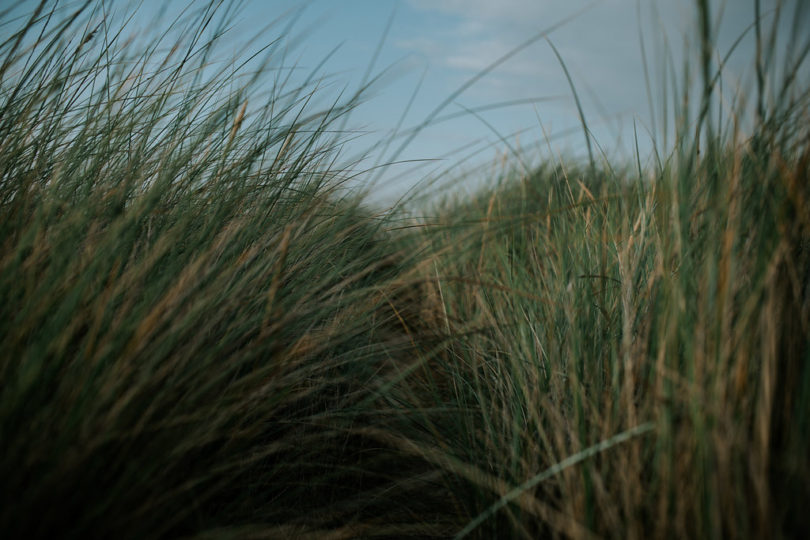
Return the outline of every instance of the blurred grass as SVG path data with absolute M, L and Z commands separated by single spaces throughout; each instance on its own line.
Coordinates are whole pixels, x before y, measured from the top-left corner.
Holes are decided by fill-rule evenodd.
M 709 5 L 698 1 L 701 36 L 699 109 L 693 117 L 686 83 L 675 112 L 679 132 L 672 152 L 650 170 L 603 161 L 547 163 L 528 173 L 521 163 L 506 161 L 491 190 L 432 203 L 430 221 L 409 217 L 404 206 L 376 213 L 344 186 L 347 170 L 338 153 L 344 119 L 363 100 L 363 92 L 319 106 L 316 72 L 297 87 L 271 69 L 280 42 L 271 43 L 259 68 L 234 84 L 231 71 L 210 67 L 233 6 L 211 3 L 189 13 L 181 37 L 137 51 L 91 2 L 66 15 L 44 1 L 0 47 L 0 427 L 1 526 L 7 537 L 453 537 L 803 537 L 808 530 L 803 504 L 810 496 L 810 262 L 808 91 L 799 75 L 810 44 L 795 38 L 785 69 L 767 79 L 763 58 L 773 58 L 778 17 L 768 29 L 757 23 L 755 130 L 746 136 L 738 126 L 749 110 L 741 99 L 728 127 L 711 124 L 717 95 Z M 800 2 L 783 6 L 782 15 L 804 20 L 808 11 Z

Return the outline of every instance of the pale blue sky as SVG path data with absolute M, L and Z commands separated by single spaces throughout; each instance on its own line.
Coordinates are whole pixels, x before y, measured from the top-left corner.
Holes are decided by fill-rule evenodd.
M 693 0 L 422 0 L 245 0 L 231 35 L 233 46 L 283 14 L 301 13 L 287 40 L 302 38 L 287 58 L 304 71 L 315 67 L 335 47 L 340 46 L 322 70 L 333 75 L 334 88 L 359 86 L 390 18 L 391 25 L 372 73 L 391 67 L 391 77 L 375 89 L 373 98 L 356 111 L 349 125 L 366 133 L 345 148 L 347 155 L 359 153 L 392 133 L 421 79 L 421 85 L 401 128 L 417 126 L 449 96 L 491 63 L 539 33 L 576 14 L 574 18 L 548 35 L 570 70 L 596 143 L 612 157 L 631 155 L 635 121 L 643 154 L 649 154 L 652 131 L 663 144 L 661 79 L 668 42 L 679 72 L 684 44 L 695 33 Z M 534 99 L 538 102 L 482 111 L 479 118 L 469 114 L 425 128 L 396 159 L 435 159 L 414 170 L 414 164 L 393 166 L 384 171 L 382 185 L 376 189 L 377 198 L 389 198 L 401 194 L 424 176 L 441 171 L 472 154 L 461 170 L 492 162 L 508 148 L 501 136 L 514 148 L 539 147 L 525 159 L 530 162 L 556 154 L 585 156 L 585 146 L 575 103 L 561 66 L 548 43 L 541 39 L 519 52 L 456 97 L 438 116 L 498 103 Z M 753 0 L 714 1 L 715 13 L 723 12 L 717 30 L 720 54 L 753 22 Z M 754 32 L 750 33 L 726 65 L 725 88 L 729 96 L 737 85 L 753 89 Z M 143 24 L 168 4 L 170 12 L 188 4 L 188 0 L 143 0 L 140 17 L 131 25 Z M 642 27 L 653 91 L 653 118 L 645 84 L 638 27 Z M 403 139 L 398 139 L 381 155 L 371 155 L 359 168 L 391 160 Z M 256 45 L 276 39 L 281 26 L 274 27 L 260 37 Z M 762 0 L 763 10 L 770 10 L 775 0 Z M 459 147 L 467 149 L 448 156 Z
M 392 131 L 424 73 L 422 84 L 403 126 L 416 126 L 457 89 L 500 57 L 536 35 L 570 17 L 575 17 L 549 35 L 565 62 L 577 88 L 589 125 L 598 144 L 610 155 L 629 155 L 633 147 L 633 120 L 637 123 L 642 152 L 648 153 L 653 126 L 643 73 L 638 21 L 642 21 L 655 102 L 662 101 L 657 91 L 665 35 L 677 62 L 681 62 L 684 39 L 689 39 L 695 14 L 692 0 L 595 0 L 541 1 L 523 0 L 318 0 L 308 2 L 298 28 L 312 26 L 300 47 L 301 65 L 313 65 L 337 44 L 343 45 L 327 65 L 327 71 L 341 72 L 347 81 L 360 81 L 393 12 L 393 19 L 375 70 L 397 64 L 399 76 L 377 90 L 376 96 L 354 118 L 357 124 L 375 133 L 357 142 L 360 147 Z M 504 137 L 514 148 L 539 146 L 534 158 L 554 153 L 585 156 L 585 145 L 576 106 L 562 68 L 548 43 L 541 39 L 507 60 L 458 96 L 439 116 L 496 103 L 534 99 L 543 101 L 481 112 L 480 118 L 467 114 L 425 129 L 397 159 L 443 158 L 413 171 L 411 166 L 392 166 L 385 174 L 394 181 L 380 189 L 386 193 L 399 193 L 429 172 L 440 171 L 473 152 L 477 155 L 464 163 L 462 169 L 493 162 L 507 147 L 499 138 Z M 719 33 L 722 53 L 753 20 L 753 0 L 732 0 L 715 6 L 723 11 Z M 753 32 L 728 65 L 728 83 L 741 76 L 744 84 L 753 83 L 752 73 L 746 70 L 753 55 Z M 272 0 L 246 3 L 245 15 L 254 24 L 286 8 L 302 6 L 303 2 Z M 383 159 L 393 159 L 394 143 Z M 459 147 L 467 150 L 447 156 Z M 652 103 L 657 115 L 661 106 Z M 661 131 L 660 118 L 655 127 Z

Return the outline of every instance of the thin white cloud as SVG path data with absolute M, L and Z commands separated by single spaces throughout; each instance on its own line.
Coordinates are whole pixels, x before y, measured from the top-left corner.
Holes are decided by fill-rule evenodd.
M 502 0 L 496 3 L 489 0 L 410 0 L 411 5 L 421 11 L 445 16 L 446 26 L 418 39 L 402 41 L 398 45 L 402 48 L 425 56 L 429 61 L 442 67 L 468 72 L 478 72 L 531 36 L 578 11 L 586 2 L 579 0 L 556 4 L 526 0 Z M 558 45 L 559 49 L 575 53 L 583 49 L 593 48 L 596 52 L 614 49 L 609 35 L 605 36 L 606 25 L 613 27 L 623 38 L 628 36 L 623 24 L 629 15 L 635 16 L 633 0 L 605 0 L 598 5 L 599 16 L 572 21 L 568 26 L 581 28 L 574 36 L 580 42 L 576 47 L 563 40 Z M 514 76 L 535 77 L 542 74 L 551 75 L 550 71 L 539 63 L 537 47 L 514 57 L 499 67 L 492 77 Z M 600 35 L 607 43 L 594 44 L 594 40 Z M 616 11 L 618 4 L 624 4 L 623 14 Z M 603 31 L 593 27 L 600 24 Z M 556 32 L 554 39 L 563 32 Z M 548 48 L 542 43 L 539 48 Z
M 410 7 L 419 11 L 429 21 L 420 37 L 401 41 L 398 46 L 423 57 L 432 67 L 442 69 L 460 82 L 481 71 L 530 37 L 589 6 L 584 13 L 552 33 L 551 39 L 559 51 L 573 79 L 591 128 L 597 124 L 608 125 L 596 138 L 608 146 L 617 135 L 632 138 L 633 121 L 652 126 L 651 112 L 657 116 L 670 104 L 663 104 L 659 87 L 665 63 L 670 62 L 679 74 L 683 65 L 684 42 L 690 42 L 694 50 L 698 42 L 695 32 L 696 9 L 693 0 L 576 0 L 558 1 L 528 0 L 408 0 Z M 544 123 L 554 123 L 562 129 L 580 122 L 570 88 L 559 62 L 549 46 L 541 41 L 502 63 L 459 99 L 464 104 L 476 101 L 502 101 L 540 95 L 567 95 L 568 100 L 545 103 L 537 109 Z M 753 19 L 751 2 L 726 0 L 721 21 L 717 27 L 719 53 L 723 54 Z M 724 79 L 731 88 L 735 83 L 734 78 L 750 70 L 751 44 L 742 45 L 724 70 Z M 643 29 L 653 102 L 651 111 L 642 61 L 639 27 Z M 724 3 L 712 2 L 715 20 Z M 763 11 L 771 8 L 774 0 L 763 0 Z M 535 122 L 531 111 L 524 119 L 528 125 Z M 667 81 L 670 92 L 671 99 L 672 81 Z
M 500 0 L 496 2 L 491 0 L 410 0 L 411 4 L 418 9 L 434 11 L 461 16 L 482 21 L 496 21 L 500 24 L 515 24 L 519 26 L 525 25 L 529 21 L 539 21 L 560 9 L 548 3 L 525 0 Z M 578 1 L 565 2 L 572 6 L 582 2 Z
M 603 109 L 613 113 L 647 105 L 639 40 L 639 12 L 646 35 L 648 62 L 660 61 L 651 42 L 660 40 L 665 33 L 677 61 L 695 13 L 691 0 L 570 0 L 563 2 L 522 0 L 407 0 L 412 7 L 442 23 L 442 27 L 431 26 L 425 36 L 397 43 L 402 48 L 422 55 L 431 65 L 450 70 L 465 78 L 479 72 L 528 38 L 586 8 L 582 13 L 550 36 L 563 58 L 576 84 L 593 88 L 592 95 L 600 101 Z M 570 91 L 558 61 L 546 43 L 541 42 L 509 59 L 479 83 L 477 90 L 510 88 L 520 93 L 520 87 L 533 89 L 528 93 L 557 93 Z M 725 17 L 739 13 L 727 7 Z

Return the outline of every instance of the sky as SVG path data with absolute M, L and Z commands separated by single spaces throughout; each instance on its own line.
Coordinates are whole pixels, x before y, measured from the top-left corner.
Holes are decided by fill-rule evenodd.
M 488 179 L 493 164 L 506 153 L 524 151 L 522 162 L 527 168 L 539 160 L 564 156 L 587 157 L 586 141 L 571 86 L 551 44 L 556 47 L 578 94 L 596 153 L 619 159 L 634 155 L 636 132 L 640 154 L 647 161 L 654 141 L 664 146 L 662 114 L 665 88 L 672 94 L 672 82 L 662 82 L 669 55 L 681 72 L 685 44 L 695 45 L 696 13 L 693 0 L 245 0 L 228 37 L 235 45 L 281 16 L 298 16 L 286 39 L 295 44 L 290 55 L 303 74 L 332 53 L 321 72 L 330 75 L 335 89 L 359 87 L 370 66 L 374 75 L 386 70 L 387 76 L 373 88 L 371 98 L 353 114 L 350 124 L 356 137 L 344 149 L 345 155 L 359 155 L 396 131 L 418 126 L 435 114 L 435 118 L 456 117 L 429 125 L 399 151 L 405 137 L 381 147 L 357 165 L 358 169 L 392 161 L 405 161 L 380 170 L 371 198 L 394 200 L 418 183 L 434 175 L 468 177 L 471 190 Z M 737 37 L 750 29 L 725 66 L 723 81 L 730 100 L 735 88 L 753 89 L 754 34 L 752 29 L 754 0 L 713 1 L 713 14 L 719 54 L 724 55 Z M 146 24 L 163 8 L 180 9 L 188 0 L 143 0 L 131 25 Z M 279 25 L 261 33 L 255 45 L 279 38 Z M 483 75 L 498 59 L 518 49 L 513 55 Z M 762 0 L 762 11 L 769 14 L 774 0 Z M 645 80 L 643 40 L 649 84 Z

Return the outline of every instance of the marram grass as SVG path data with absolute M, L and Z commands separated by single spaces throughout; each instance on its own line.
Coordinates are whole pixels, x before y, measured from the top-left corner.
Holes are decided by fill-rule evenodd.
M 809 528 L 804 505 L 810 498 L 810 159 L 807 88 L 801 87 L 807 44 L 796 38 L 792 57 L 776 50 L 769 37 L 779 24 L 757 23 L 756 87 L 748 112 L 742 100 L 729 118 L 753 118 L 753 131 L 712 123 L 718 102 L 708 3 L 698 2 L 702 39 L 697 117 L 688 106 L 688 84 L 674 105 L 678 142 L 648 170 L 596 159 L 543 164 L 531 173 L 506 162 L 496 186 L 468 199 L 448 199 L 420 209 L 436 217 L 403 228 L 404 207 L 375 213 L 343 185 L 349 167 L 339 155 L 343 121 L 364 95 L 326 101 L 314 80 L 298 87 L 272 69 L 284 54 L 278 40 L 265 49 L 266 62 L 242 79 L 210 66 L 233 6 L 193 5 L 183 33 L 139 48 L 117 32 L 98 5 L 71 6 L 44 2 L 0 44 L 0 472 L 0 530 L 9 538 L 592 537 L 803 537 Z M 779 16 L 807 17 L 806 7 L 784 3 Z M 786 58 L 785 68 L 771 74 L 767 59 Z

